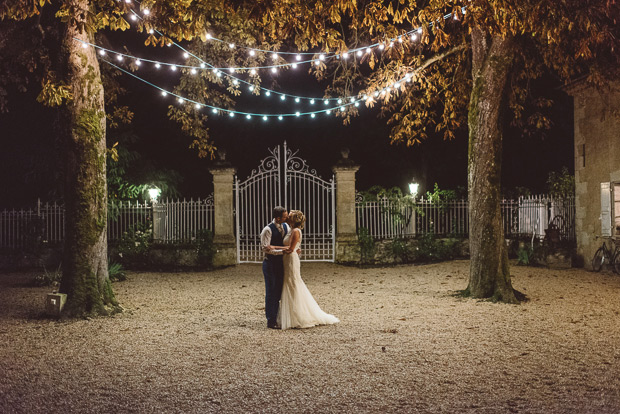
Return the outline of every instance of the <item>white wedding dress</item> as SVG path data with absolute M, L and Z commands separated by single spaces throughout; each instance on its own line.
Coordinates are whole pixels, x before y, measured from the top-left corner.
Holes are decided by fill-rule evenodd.
M 300 229 L 293 229 L 284 237 L 284 244 L 288 247 L 293 231 L 299 231 L 299 239 L 292 254 L 284 254 L 284 280 L 278 317 L 278 321 L 282 329 L 299 328 L 307 328 L 320 325 L 334 324 L 340 322 L 338 318 L 333 315 L 325 313 L 319 306 L 309 291 L 301 277 L 300 268 L 300 260 L 297 251 L 301 243 L 302 234 Z

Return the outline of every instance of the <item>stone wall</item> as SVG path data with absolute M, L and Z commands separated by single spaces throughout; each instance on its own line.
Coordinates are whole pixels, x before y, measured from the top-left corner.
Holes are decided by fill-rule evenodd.
M 612 91 L 603 93 L 582 84 L 577 84 L 570 87 L 568 91 L 574 98 L 574 136 L 575 158 L 576 206 L 576 226 L 577 254 L 583 257 L 586 267 L 590 266 L 590 262 L 596 250 L 603 242 L 596 237 L 601 235 L 601 182 L 620 182 L 620 85 L 616 85 Z

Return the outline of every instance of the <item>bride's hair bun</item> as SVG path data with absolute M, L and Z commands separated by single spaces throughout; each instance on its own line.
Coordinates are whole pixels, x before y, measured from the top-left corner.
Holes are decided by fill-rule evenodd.
M 305 224 L 306 218 L 304 214 L 299 210 L 291 210 L 289 214 L 289 217 L 291 217 L 291 222 L 294 228 L 296 228 L 303 229 Z

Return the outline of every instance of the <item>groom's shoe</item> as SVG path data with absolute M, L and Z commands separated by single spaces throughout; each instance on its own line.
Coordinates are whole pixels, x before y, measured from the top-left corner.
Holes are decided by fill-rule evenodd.
M 268 322 L 267 325 L 268 328 L 271 329 L 281 329 L 280 326 L 278 326 L 276 322 Z

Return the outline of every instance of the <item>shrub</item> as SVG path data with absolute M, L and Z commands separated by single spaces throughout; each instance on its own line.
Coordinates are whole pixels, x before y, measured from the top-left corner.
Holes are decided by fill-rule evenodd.
M 148 258 L 148 253 L 152 240 L 152 230 L 149 225 L 140 223 L 125 231 L 118 244 L 118 254 L 121 261 L 123 263 L 131 265 L 146 265 Z
M 214 258 L 216 251 L 215 246 L 213 242 L 213 234 L 210 230 L 206 229 L 202 229 L 198 231 L 196 239 L 197 249 L 197 259 L 200 264 L 208 267 L 212 267 Z
M 417 248 L 414 252 L 414 257 L 416 261 L 425 262 L 444 261 L 454 259 L 460 255 L 460 241 L 456 239 L 450 239 L 445 241 L 441 240 L 437 240 L 435 235 L 431 233 L 426 233 L 419 239 Z
M 358 230 L 358 243 L 360 250 L 360 263 L 365 264 L 370 263 L 374 261 L 375 249 L 375 242 L 374 238 L 370 234 L 369 228 L 361 227 Z
M 408 263 L 412 258 L 412 253 L 411 249 L 408 244 L 406 239 L 402 238 L 396 238 L 389 243 L 387 247 L 388 253 L 395 259 L 399 260 L 403 263 Z
M 52 272 L 48 272 L 44 266 L 42 274 L 37 274 L 34 279 L 33 282 L 35 286 L 57 286 L 60 284 L 62 276 L 61 265 L 59 265 L 57 269 Z
M 115 262 L 109 262 L 108 265 L 108 275 L 110 280 L 113 281 L 123 281 L 127 279 L 127 277 L 125 271 L 121 263 Z

